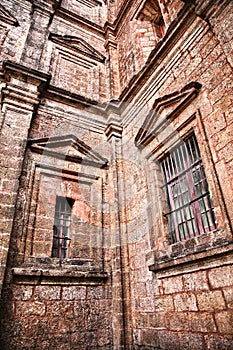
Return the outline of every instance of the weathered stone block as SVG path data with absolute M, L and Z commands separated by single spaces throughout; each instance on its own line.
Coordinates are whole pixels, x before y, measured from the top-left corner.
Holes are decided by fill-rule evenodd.
M 73 302 L 63 301 L 59 301 L 51 300 L 53 301 L 48 301 L 46 304 L 46 315 L 48 319 L 53 318 L 57 318 L 64 317 L 67 319 L 73 320 L 74 318 L 74 311 L 75 303 Z
M 169 329 L 175 331 L 190 330 L 190 320 L 192 316 L 192 314 L 188 312 L 178 312 L 174 313 L 167 313 L 168 330 Z
M 233 333 L 233 311 L 231 310 L 227 311 L 224 311 L 216 313 L 215 316 L 216 322 L 220 333 L 230 334 L 231 336 Z
M 68 287 L 63 287 L 62 290 L 62 299 L 65 300 L 71 300 L 86 299 L 86 295 L 87 291 L 86 292 L 86 287 L 82 286 L 72 286 Z
M 154 347 L 158 346 L 159 342 L 158 337 L 158 332 L 156 330 L 148 329 L 149 330 L 145 330 L 141 331 L 141 343 L 145 345 L 150 345 L 148 346 Z
M 46 308 L 45 303 L 39 302 L 40 301 L 30 302 L 25 301 L 23 302 L 18 302 L 20 301 L 16 302 L 16 317 L 20 317 L 25 318 L 33 316 L 44 316 L 46 311 Z
M 205 338 L 205 342 L 208 350 L 229 350 L 233 348 L 233 337 L 225 336 L 210 335 L 206 335 Z
M 233 291 L 232 287 L 227 288 L 223 289 L 224 296 L 228 307 L 232 309 L 233 309 Z
M 140 328 L 138 329 L 143 328 L 141 329 L 145 328 L 148 328 L 148 319 L 149 315 L 146 313 L 135 313 L 134 316 L 134 324 L 135 328 Z M 150 323 L 149 324 L 150 326 Z
M 223 266 L 225 267 L 221 267 L 214 269 L 212 269 L 208 274 L 209 281 L 212 288 L 219 288 L 232 285 L 233 277 L 233 270 L 232 266 Z
M 190 320 L 190 330 L 194 331 L 195 332 L 216 332 L 217 329 L 212 315 L 208 313 L 192 313 Z
M 183 291 L 183 281 L 181 276 L 176 276 L 178 277 L 173 277 L 164 279 L 163 282 L 163 286 L 165 294 L 170 294 Z
M 171 296 L 163 296 L 159 297 L 156 297 L 154 301 L 154 305 L 155 311 L 159 312 L 162 311 L 173 311 L 174 309 L 174 305 L 173 300 Z
M 181 350 L 199 350 L 203 348 L 203 336 L 199 334 L 183 333 L 179 333 L 179 337 L 180 347 Z
M 57 286 L 36 286 L 35 288 L 34 295 L 34 299 L 37 300 L 58 300 L 60 299 L 61 291 L 61 287 Z
M 204 292 L 196 295 L 198 304 L 198 307 L 200 311 L 215 310 L 221 310 L 226 308 L 226 307 L 222 292 L 220 291 L 211 291 L 207 292 Z
M 139 307 L 141 311 L 145 312 L 145 311 L 149 312 L 153 312 L 155 310 L 156 306 L 155 306 L 152 298 L 139 298 Z
M 16 285 L 13 289 L 13 300 L 30 300 L 32 296 L 33 291 L 33 287 L 31 286 L 23 286 Z
M 196 296 L 193 294 L 181 293 L 183 294 L 178 294 L 174 295 L 174 300 L 175 310 L 180 311 L 195 311 L 199 310 L 197 308 Z
M 164 312 L 156 312 L 156 313 L 148 315 L 148 327 L 151 328 L 161 329 L 166 328 L 166 318 L 165 320 L 166 313 Z
M 178 350 L 180 349 L 178 338 L 178 335 L 175 333 L 170 332 L 158 331 L 159 343 L 159 345 L 160 349 L 165 350 L 169 349 Z
M 94 287 L 88 287 L 87 290 L 87 298 L 92 300 L 93 299 L 104 299 L 105 297 L 104 289 L 103 286 L 98 286 Z

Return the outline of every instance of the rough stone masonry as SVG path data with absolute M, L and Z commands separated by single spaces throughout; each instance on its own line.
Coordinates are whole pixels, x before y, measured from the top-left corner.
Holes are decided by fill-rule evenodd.
M 233 188 L 233 4 L 230 0 L 0 0 L 0 90 L 1 98 L 0 121 L 0 229 L 0 349 L 5 350 L 82 350 L 86 349 L 227 350 L 233 350 L 233 208 L 232 204 Z

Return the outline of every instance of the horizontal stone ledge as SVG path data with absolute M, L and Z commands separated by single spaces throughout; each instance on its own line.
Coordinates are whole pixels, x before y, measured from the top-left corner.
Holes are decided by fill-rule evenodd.
M 19 267 L 17 268 L 12 268 L 13 283 L 17 284 L 36 285 L 101 285 L 105 283 L 108 278 L 108 276 L 106 272 L 98 270 L 94 271 L 92 267 L 92 271 L 79 271 L 68 268 L 53 269 L 45 268 L 31 268 Z
M 47 83 L 50 81 L 51 77 L 51 75 L 46 73 L 23 65 L 9 60 L 7 60 L 3 62 L 3 69 L 5 72 L 6 73 L 19 73 L 24 76 L 29 77 L 32 79 L 38 80 L 40 82 Z
M 163 278 L 175 276 L 183 274 L 188 273 L 215 268 L 220 266 L 231 265 L 233 264 L 233 242 L 230 242 L 221 246 L 212 248 L 201 252 L 197 252 L 190 254 L 170 259 L 165 262 L 156 262 L 149 266 L 149 270 L 156 273 L 157 278 L 161 279 Z

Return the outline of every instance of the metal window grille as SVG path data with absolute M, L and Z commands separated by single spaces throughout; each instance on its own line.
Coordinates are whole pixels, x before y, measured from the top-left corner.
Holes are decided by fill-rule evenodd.
M 199 149 L 195 136 L 193 135 L 186 139 L 168 154 L 160 163 L 164 180 L 164 185 L 169 211 L 166 215 L 168 219 L 169 230 L 172 243 L 188 239 L 210 231 L 216 228 L 216 220 L 206 178 L 205 172 L 203 167 Z
M 56 203 L 54 223 L 53 247 L 52 248 L 52 257 L 61 258 L 66 258 L 69 256 L 70 238 L 71 216 L 71 211 L 73 203 L 73 200 L 63 197 L 57 197 Z

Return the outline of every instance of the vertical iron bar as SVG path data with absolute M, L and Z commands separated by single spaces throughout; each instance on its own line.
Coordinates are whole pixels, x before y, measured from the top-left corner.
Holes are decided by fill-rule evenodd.
M 185 172 L 185 175 L 187 180 L 188 186 L 189 208 L 191 207 L 194 212 L 194 221 L 196 222 L 195 225 L 197 229 L 198 232 L 196 233 L 200 234 L 201 233 L 199 229 L 198 220 L 198 213 L 197 213 L 195 205 L 191 205 L 192 196 L 192 192 L 190 192 L 190 188 L 191 186 L 191 191 L 194 190 L 194 181 L 192 175 L 191 176 L 191 183 L 189 174 L 191 170 L 189 170 Z M 190 166 L 192 164 L 189 164 L 190 161 L 189 160 L 188 154 L 186 149 L 186 145 L 184 143 L 184 148 L 182 144 L 180 148 L 181 157 L 183 158 L 183 160 L 185 164 L 185 159 L 184 152 L 185 150 L 186 155 L 188 160 L 188 164 L 186 164 L 186 168 Z M 195 231 L 194 231 L 195 233 L 197 232 Z

